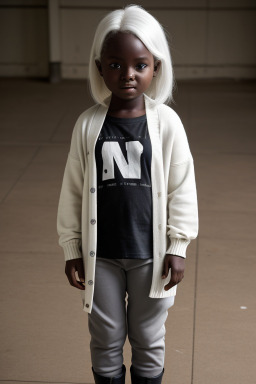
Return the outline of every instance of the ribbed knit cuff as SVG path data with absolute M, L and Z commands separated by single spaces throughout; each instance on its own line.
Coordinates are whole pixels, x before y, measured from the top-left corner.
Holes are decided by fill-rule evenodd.
M 171 254 L 183 257 L 184 258 L 186 258 L 186 249 L 190 242 L 190 240 L 186 240 L 182 239 L 172 238 L 171 240 L 171 244 L 167 251 L 166 252 L 167 254 Z
M 76 241 L 72 240 L 63 244 L 62 245 L 64 252 L 65 261 L 80 258 L 82 258 L 81 248 L 80 245 L 81 241 Z

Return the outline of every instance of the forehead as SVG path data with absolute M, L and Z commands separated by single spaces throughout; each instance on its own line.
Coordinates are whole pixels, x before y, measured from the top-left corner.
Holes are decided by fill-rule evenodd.
M 101 56 L 104 57 L 117 56 L 123 57 L 128 56 L 136 57 L 136 56 L 140 57 L 144 57 L 153 58 L 153 56 L 151 53 L 142 42 L 141 40 L 131 33 L 122 32 L 118 32 L 108 36 L 103 45 Z

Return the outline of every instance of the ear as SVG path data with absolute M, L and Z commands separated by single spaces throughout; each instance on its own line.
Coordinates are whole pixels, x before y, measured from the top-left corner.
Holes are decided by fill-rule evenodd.
M 153 77 L 156 77 L 158 73 L 161 66 L 161 62 L 160 60 L 156 60 L 154 63 L 154 68 Z
M 102 72 L 102 68 L 101 64 L 99 60 L 95 60 L 95 63 L 99 72 L 100 76 L 103 76 Z

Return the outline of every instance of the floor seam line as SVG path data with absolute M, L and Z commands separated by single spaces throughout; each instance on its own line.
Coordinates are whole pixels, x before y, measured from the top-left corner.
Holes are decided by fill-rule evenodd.
M 94 383 L 77 382 L 56 381 L 52 381 L 30 380 L 22 380 L 16 379 L 18 380 L 8 379 L 0 379 L 0 382 L 7 382 L 24 383 L 32 383 L 55 384 L 92 384 Z
M 53 139 L 62 123 L 67 115 L 67 112 L 65 112 L 60 118 L 57 124 L 56 125 L 56 126 L 51 135 L 48 141 L 49 143 L 53 143 Z
M 198 275 L 198 271 L 199 251 L 199 237 L 197 238 L 196 247 L 196 254 L 195 273 L 195 288 L 194 299 L 193 318 L 193 330 L 192 349 L 192 355 L 191 374 L 191 384 L 195 383 L 194 382 L 194 369 L 195 341 L 196 323 L 196 319 L 197 299 L 197 291 Z
M 41 146 L 38 146 L 33 155 L 26 166 L 24 168 L 20 175 L 19 175 L 15 181 L 9 189 L 5 195 L 2 199 L 0 203 L 1 205 L 4 204 L 5 201 L 14 188 L 30 166 L 35 158 L 39 152 L 41 148 Z

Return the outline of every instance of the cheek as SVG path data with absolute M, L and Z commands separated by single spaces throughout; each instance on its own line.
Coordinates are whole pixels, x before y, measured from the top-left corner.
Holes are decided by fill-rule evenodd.
M 117 73 L 113 72 L 107 72 L 103 73 L 103 78 L 105 81 L 106 82 L 111 83 L 117 81 L 118 77 Z
M 116 75 L 107 73 L 104 75 L 103 73 L 103 79 L 106 86 L 110 91 L 112 91 L 117 88 L 118 82 L 118 78 L 117 80 Z
M 151 73 L 151 70 L 147 75 L 143 77 L 144 78 L 140 80 L 145 84 L 146 84 L 150 85 L 153 79 L 153 73 Z

